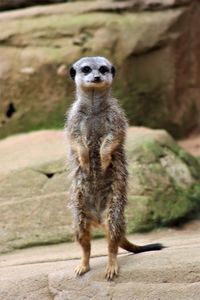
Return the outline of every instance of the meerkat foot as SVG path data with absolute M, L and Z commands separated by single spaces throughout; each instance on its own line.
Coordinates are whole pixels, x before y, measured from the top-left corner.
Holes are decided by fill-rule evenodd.
M 106 269 L 106 273 L 105 276 L 107 279 L 108 280 L 112 280 L 113 278 L 118 276 L 119 272 L 119 267 L 117 262 L 113 263 L 112 265 L 108 265 Z
M 78 265 L 75 269 L 75 274 L 78 276 L 82 275 L 90 270 L 90 266 L 89 265 L 85 265 L 82 264 Z

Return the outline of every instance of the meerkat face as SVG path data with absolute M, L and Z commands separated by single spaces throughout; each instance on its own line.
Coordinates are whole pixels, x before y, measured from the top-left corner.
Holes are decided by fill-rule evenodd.
M 80 88 L 88 90 L 93 89 L 102 89 L 109 88 L 112 84 L 113 79 L 115 74 L 115 69 L 113 65 L 106 58 L 102 57 L 86 57 L 81 59 L 74 63 L 70 70 L 70 75 L 73 80 L 75 80 L 76 86 L 80 87 Z

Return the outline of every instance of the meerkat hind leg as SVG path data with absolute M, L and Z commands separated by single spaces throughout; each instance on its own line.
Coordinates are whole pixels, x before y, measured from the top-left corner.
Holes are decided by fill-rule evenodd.
M 104 227 L 104 229 L 106 232 L 108 243 L 108 263 L 106 268 L 105 277 L 108 279 L 106 280 L 111 280 L 116 276 L 118 276 L 119 270 L 118 262 L 117 260 L 118 248 L 118 244 L 116 241 L 112 240 L 108 229 Z
M 80 263 L 75 269 L 76 276 L 77 275 L 81 275 L 89 271 L 90 269 L 89 261 L 90 257 L 91 247 L 91 236 L 89 228 L 83 232 L 82 234 L 81 232 L 81 236 L 78 236 L 77 239 L 82 248 L 82 258 Z
M 118 262 L 117 261 L 118 245 L 115 244 L 111 242 L 109 245 L 108 262 L 106 269 L 106 273 L 105 275 L 107 279 L 107 280 L 111 280 L 116 276 L 118 276 L 119 270 Z

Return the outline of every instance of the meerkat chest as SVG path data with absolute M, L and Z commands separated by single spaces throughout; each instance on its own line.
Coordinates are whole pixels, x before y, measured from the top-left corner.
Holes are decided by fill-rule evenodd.
M 105 116 L 99 115 L 90 114 L 90 115 L 84 117 L 81 123 L 81 132 L 84 138 L 87 142 L 101 142 L 101 140 L 108 132 L 109 134 L 109 126 Z

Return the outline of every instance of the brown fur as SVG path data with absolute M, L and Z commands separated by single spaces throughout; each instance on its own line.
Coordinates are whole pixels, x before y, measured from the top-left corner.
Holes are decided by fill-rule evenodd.
M 111 87 L 114 74 L 114 68 L 110 62 L 104 58 L 100 57 L 82 58 L 74 64 L 70 71 L 72 78 L 75 79 L 76 87 L 76 100 L 73 105 L 68 114 L 66 126 L 70 149 L 69 158 L 72 174 L 72 178 L 70 206 L 73 213 L 75 230 L 77 239 L 81 246 L 83 251 L 83 256 L 80 264 L 76 269 L 76 274 L 81 275 L 89 270 L 90 244 L 91 237 L 90 232 L 92 226 L 100 226 L 105 230 L 108 242 L 108 264 L 106 270 L 106 276 L 109 280 L 118 275 L 119 266 L 118 268 L 117 257 L 118 247 L 121 247 L 129 251 L 137 253 L 143 251 L 162 249 L 160 244 L 155 244 L 148 246 L 139 246 L 131 244 L 125 237 L 125 228 L 124 209 L 127 202 L 127 166 L 124 148 L 127 124 L 126 117 L 116 101 L 111 95 Z M 100 72 L 102 66 L 106 66 L 107 72 Z M 100 77 L 97 83 L 95 77 Z

